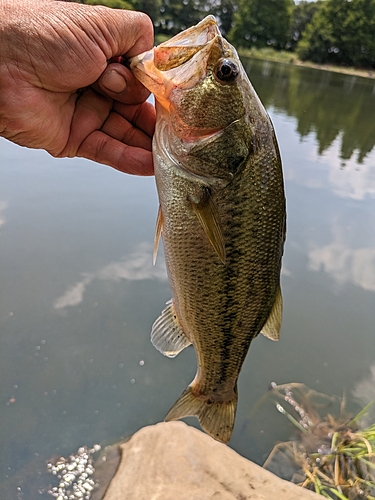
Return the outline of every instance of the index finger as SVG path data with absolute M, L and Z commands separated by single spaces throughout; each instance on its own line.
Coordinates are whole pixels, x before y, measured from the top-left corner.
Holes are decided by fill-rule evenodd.
M 101 6 L 96 6 L 91 8 L 96 10 L 95 15 L 93 11 L 88 10 L 86 13 L 93 17 L 96 22 L 99 29 L 97 33 L 94 33 L 94 37 L 106 55 L 108 60 L 116 56 L 122 56 L 131 57 L 139 54 L 152 48 L 154 40 L 154 34 L 152 20 L 145 14 L 140 12 L 118 9 L 113 9 Z

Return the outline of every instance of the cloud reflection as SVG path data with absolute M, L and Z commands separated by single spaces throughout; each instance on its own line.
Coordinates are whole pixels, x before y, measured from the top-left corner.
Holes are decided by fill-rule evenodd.
M 340 156 L 340 147 L 341 137 L 338 137 L 333 143 L 321 156 L 314 150 L 311 158 L 314 162 L 327 163 L 330 168 L 328 176 L 328 182 L 332 185 L 334 193 L 341 197 L 357 200 L 363 200 L 366 196 L 375 197 L 375 170 L 373 167 L 375 163 L 375 152 L 374 150 L 360 165 L 354 156 L 349 159 L 343 160 Z
M 163 281 L 167 280 L 166 270 L 164 260 L 159 258 L 155 266 L 152 265 L 152 248 L 150 243 L 142 242 L 133 253 L 119 261 L 112 262 L 100 269 L 94 273 L 85 273 L 81 279 L 66 290 L 64 294 L 57 298 L 54 304 L 54 309 L 59 310 L 63 309 L 69 306 L 76 306 L 82 302 L 87 288 L 94 280 L 117 282 L 123 279 L 131 281 L 135 281 L 151 279 L 157 279 Z
M 322 270 L 332 275 L 339 284 L 349 281 L 366 290 L 375 292 L 375 248 L 368 248 L 350 249 L 347 245 L 337 242 L 332 242 L 331 244 L 317 248 L 308 253 L 309 261 L 308 266 L 311 270 L 318 271 Z
M 5 201 L 0 201 L 0 227 L 4 225 L 6 221 L 6 220 L 3 213 L 8 207 L 8 203 Z

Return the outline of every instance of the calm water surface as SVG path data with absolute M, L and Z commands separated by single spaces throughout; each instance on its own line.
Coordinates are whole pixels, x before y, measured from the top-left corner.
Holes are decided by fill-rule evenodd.
M 157 201 L 153 178 L 133 178 L 85 160 L 57 160 L 43 152 L 25 149 L 0 139 L 0 330 L 0 498 L 4 500 L 50 498 L 45 492 L 52 477 L 45 476 L 45 462 L 52 456 L 69 455 L 82 445 L 109 444 L 130 435 L 143 426 L 159 422 L 196 373 L 195 351 L 187 349 L 174 360 L 163 357 L 149 342 L 150 327 L 170 297 L 162 254 L 153 268 L 151 256 Z M 288 233 L 282 277 L 285 310 L 280 342 L 274 343 L 260 336 L 253 343 L 240 376 L 238 414 L 230 447 L 261 464 L 274 444 L 291 436 L 292 426 L 270 403 L 253 412 L 256 402 L 267 392 L 270 382 L 302 382 L 329 395 L 346 393 L 353 412 L 375 396 L 375 85 L 373 80 L 248 59 L 246 64 L 251 80 L 273 119 L 283 159 L 288 207 Z

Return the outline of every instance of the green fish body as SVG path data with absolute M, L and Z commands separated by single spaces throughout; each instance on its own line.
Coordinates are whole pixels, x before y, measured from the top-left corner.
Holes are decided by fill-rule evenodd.
M 160 203 L 155 242 L 155 250 L 162 235 L 169 280 L 172 291 L 172 300 L 153 325 L 151 337 L 153 344 L 165 355 L 173 357 L 191 343 L 195 347 L 198 367 L 195 378 L 166 416 L 167 421 L 191 415 L 197 416 L 203 429 L 214 438 L 225 443 L 229 441 L 233 429 L 237 402 L 237 379 L 252 340 L 261 332 L 273 340 L 278 340 L 281 322 L 282 302 L 280 287 L 280 273 L 286 227 L 285 202 L 281 161 L 273 127 L 241 64 L 236 51 L 221 35 L 213 16 L 208 16 L 203 21 L 150 51 L 132 59 L 131 68 L 137 78 L 156 96 L 157 120 L 153 149 L 156 180 Z

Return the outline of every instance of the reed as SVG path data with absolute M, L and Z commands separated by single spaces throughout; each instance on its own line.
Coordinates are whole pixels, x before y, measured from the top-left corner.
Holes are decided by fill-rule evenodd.
M 290 420 L 296 428 L 296 438 L 292 441 L 279 443 L 273 449 L 263 466 L 274 471 L 280 461 L 289 463 L 290 468 L 293 472 L 291 480 L 302 487 L 310 489 L 329 499 L 352 500 L 375 500 L 375 424 L 361 428 L 361 421 L 368 412 L 372 402 L 367 405 L 355 417 L 349 417 L 345 409 L 345 396 L 340 400 L 312 390 L 300 383 L 280 385 L 273 384 L 272 389 L 278 411 Z M 322 409 L 334 402 L 339 402 L 338 416 L 334 416 L 328 413 L 322 416 Z M 280 400 L 288 404 L 288 410 L 281 404 Z

